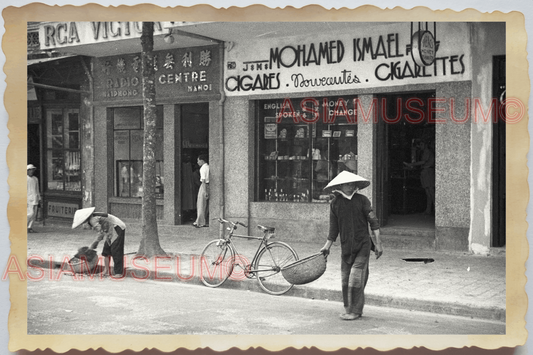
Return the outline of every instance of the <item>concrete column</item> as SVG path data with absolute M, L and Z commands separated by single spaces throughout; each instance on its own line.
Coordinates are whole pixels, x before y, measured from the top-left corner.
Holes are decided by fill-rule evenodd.
M 163 216 L 164 224 L 171 225 L 181 224 L 181 213 L 181 168 L 179 165 L 181 152 L 180 135 L 180 123 L 177 106 L 173 105 L 164 105 L 163 111 L 164 119 L 163 149 L 164 153 L 164 169 L 163 173 L 164 179 L 164 201 Z
M 362 106 L 358 108 L 357 115 L 358 113 L 357 135 L 358 161 L 357 170 L 359 175 L 367 179 L 372 180 L 373 176 L 373 146 L 374 132 L 373 113 L 370 115 L 368 123 L 363 120 L 363 115 L 368 115 L 368 111 L 371 106 L 373 98 L 373 95 L 360 95 L 359 98 Z M 370 187 L 362 190 L 361 193 L 369 198 L 372 203 L 373 198 L 374 184 L 373 180 Z M 373 110 L 377 110 L 376 106 Z M 361 108 L 365 111 L 361 112 Z
M 471 167 L 472 171 L 471 186 L 471 220 L 469 236 L 469 249 L 476 254 L 489 254 L 490 250 L 493 224 L 492 217 L 493 199 L 498 196 L 492 196 L 493 170 L 492 153 L 493 149 L 493 125 L 491 121 L 484 123 L 481 111 L 476 112 L 473 102 L 470 109 L 471 117 L 469 124 L 471 128 Z M 472 98 L 479 101 L 486 116 L 488 114 L 492 99 L 493 55 L 505 55 L 505 23 L 477 23 L 470 25 L 472 49 L 472 68 L 474 80 L 472 87 Z M 491 120 L 494 115 L 490 115 Z
M 435 210 L 436 248 L 450 250 L 468 250 L 468 238 L 470 222 L 471 200 L 471 128 L 470 123 L 455 123 L 450 118 L 450 105 L 444 112 L 438 112 L 436 116 L 437 122 L 444 122 L 436 124 L 435 160 L 435 185 L 436 189 Z M 449 104 L 454 99 L 454 116 L 458 120 L 466 116 L 468 108 L 465 99 L 472 97 L 471 82 L 442 83 L 437 86 L 436 97 L 444 100 Z
M 80 137 L 81 159 L 81 177 L 82 199 L 82 208 L 94 206 L 95 200 L 95 154 L 94 150 L 95 146 L 94 141 L 94 124 L 92 94 L 81 94 L 80 115 Z M 89 80 L 87 78 L 82 84 L 81 89 L 84 90 L 90 90 Z
M 95 206 L 98 211 L 104 212 L 108 212 L 108 198 L 113 194 L 113 182 L 114 178 L 113 169 L 113 122 L 110 116 L 108 119 L 106 107 L 98 106 L 94 108 L 94 159 L 95 181 L 95 196 L 94 200 Z
M 248 111 L 248 98 L 227 97 L 224 109 L 226 119 L 224 124 L 225 174 L 225 205 L 226 215 L 230 218 L 242 219 L 247 219 L 249 215 L 249 204 L 253 197 L 253 188 L 250 179 L 253 179 L 253 155 L 255 150 L 252 145 L 253 143 L 250 139 L 250 131 L 253 126 L 250 122 L 254 119 L 253 115 Z

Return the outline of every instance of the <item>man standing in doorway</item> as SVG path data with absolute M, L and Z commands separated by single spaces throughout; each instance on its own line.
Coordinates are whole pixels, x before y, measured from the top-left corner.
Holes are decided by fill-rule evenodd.
M 199 228 L 207 226 L 206 220 L 208 212 L 209 186 L 209 168 L 207 155 L 202 154 L 198 156 L 197 162 L 200 167 L 200 178 L 201 186 L 200 186 L 197 198 L 197 218 L 193 225 L 194 227 Z
M 435 156 L 433 152 L 429 147 L 428 141 L 420 140 L 417 145 L 417 149 L 422 152 L 420 160 L 413 163 L 403 163 L 410 168 L 417 167 L 421 167 L 420 178 L 422 187 L 424 188 L 426 195 L 426 210 L 423 214 L 430 215 L 434 212 L 435 200 Z
M 37 215 L 37 212 L 40 201 L 39 185 L 38 178 L 34 174 L 36 170 L 35 166 L 30 163 L 27 167 L 27 233 L 36 233 L 32 228 L 34 222 Z

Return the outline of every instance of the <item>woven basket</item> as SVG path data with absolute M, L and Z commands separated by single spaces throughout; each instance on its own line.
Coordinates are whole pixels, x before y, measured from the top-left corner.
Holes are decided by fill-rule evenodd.
M 81 260 L 77 258 L 73 258 L 68 261 L 75 273 L 86 273 L 88 272 L 93 273 L 98 262 L 98 258 L 95 258 L 89 261 L 85 261 L 86 265 L 83 265 Z M 83 270 L 82 271 L 82 266 L 83 266 Z
M 326 269 L 326 257 L 320 252 L 283 267 L 281 271 L 284 278 L 291 284 L 299 285 L 309 283 L 317 279 L 322 276 Z

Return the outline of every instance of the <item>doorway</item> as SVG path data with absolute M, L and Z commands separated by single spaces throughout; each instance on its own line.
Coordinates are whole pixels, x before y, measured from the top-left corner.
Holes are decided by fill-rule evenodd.
M 434 229 L 435 223 L 434 213 L 435 159 L 435 125 L 428 120 L 428 100 L 435 97 L 435 92 L 421 92 L 404 94 L 387 94 L 378 96 L 378 122 L 375 126 L 374 154 L 375 158 L 375 173 L 374 177 L 376 184 L 375 198 L 376 204 L 375 208 L 381 225 L 391 227 Z M 421 163 L 428 155 L 432 156 L 433 163 Z M 433 195 L 429 192 L 432 185 Z
M 499 117 L 500 119 L 493 123 L 493 136 L 492 140 L 493 146 L 492 159 L 493 157 L 492 186 L 492 238 L 491 243 L 492 247 L 502 247 L 506 245 L 506 124 L 503 117 Z M 496 56 L 493 60 L 493 97 L 497 99 L 499 104 L 504 103 L 506 90 L 506 56 Z
M 181 121 L 181 200 L 182 224 L 192 224 L 196 218 L 197 214 L 196 203 L 197 196 L 200 185 L 200 180 L 199 167 L 197 163 L 197 159 L 199 155 L 204 154 L 209 157 L 209 103 L 194 103 L 181 105 L 180 113 Z
M 31 164 L 35 165 L 39 169 L 41 166 L 41 149 L 40 128 L 40 124 L 28 124 L 27 129 L 27 164 Z M 42 180 L 39 175 L 40 180 Z
M 42 162 L 41 147 L 41 128 L 40 124 L 28 123 L 27 128 L 27 164 L 32 164 L 37 167 L 36 175 L 39 181 L 39 190 L 42 197 L 43 191 L 43 176 L 41 167 L 43 166 Z M 37 221 L 44 220 L 44 213 L 42 208 L 38 208 L 38 215 L 35 217 Z

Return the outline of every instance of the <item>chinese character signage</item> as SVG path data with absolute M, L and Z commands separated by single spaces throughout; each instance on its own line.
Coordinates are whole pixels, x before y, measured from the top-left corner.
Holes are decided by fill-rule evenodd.
M 218 50 L 216 46 L 176 49 L 154 52 L 154 62 L 156 93 L 158 99 L 170 98 L 207 97 L 219 94 L 219 82 L 221 77 Z M 137 53 L 95 59 L 95 100 L 110 101 L 114 102 L 135 99 L 142 99 L 142 76 L 141 55 Z

